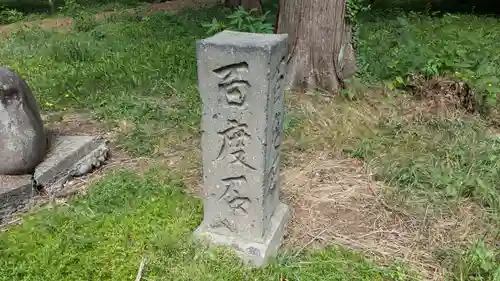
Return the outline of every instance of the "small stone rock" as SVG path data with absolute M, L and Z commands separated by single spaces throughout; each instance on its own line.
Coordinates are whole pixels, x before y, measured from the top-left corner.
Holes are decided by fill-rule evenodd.
M 29 174 L 33 173 L 37 165 L 41 163 L 47 152 L 48 144 L 38 106 L 35 98 L 27 83 L 17 74 L 11 70 L 6 68 L 0 67 L 0 174 L 11 175 Z
M 52 186 L 51 187 L 52 190 L 59 190 L 63 189 L 64 186 L 63 185 L 61 182 L 59 182 L 57 183 Z
M 91 169 L 92 168 L 91 163 L 87 162 L 88 163 L 84 163 L 78 168 L 78 172 L 77 176 L 84 175 L 88 173 Z

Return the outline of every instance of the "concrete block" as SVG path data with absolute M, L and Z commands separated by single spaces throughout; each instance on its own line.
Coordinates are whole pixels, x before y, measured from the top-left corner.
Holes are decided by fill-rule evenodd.
M 281 239 L 268 237 L 283 237 L 282 227 L 276 227 L 286 224 L 288 209 L 279 203 L 279 174 L 280 150 L 284 132 L 284 84 L 287 49 L 287 35 L 242 33 L 243 32 L 224 31 L 197 43 L 198 83 L 203 104 L 202 139 L 204 182 L 204 221 L 196 232 L 198 236 L 208 237 L 218 244 L 225 241 L 236 249 L 248 249 L 247 245 L 259 245 L 259 254 L 252 256 L 272 255 L 276 246 L 275 242 L 281 244 Z M 257 266 L 265 265 L 259 261 L 266 261 L 268 256 L 250 259 Z
M 31 199 L 37 194 L 35 189 L 33 191 L 31 177 L 32 176 L 28 175 L 12 176 L 0 175 L 0 225 L 4 219 L 16 212 L 25 209 L 29 204 Z
M 36 183 L 51 191 L 49 187 L 54 186 L 59 186 L 65 182 L 68 177 L 75 176 L 79 176 L 91 171 L 93 167 L 99 167 L 103 161 L 107 158 L 108 149 L 101 138 L 93 136 L 56 136 L 52 143 L 50 151 L 44 160 L 35 170 L 34 178 Z
M 36 167 L 34 175 L 10 176 L 0 175 L 0 222 L 15 212 L 27 209 L 29 203 L 39 193 L 33 187 L 32 177 L 37 185 L 43 187 L 49 195 L 53 195 L 60 191 L 71 177 L 80 176 L 90 172 L 94 168 L 98 168 L 107 159 L 109 150 L 104 140 L 98 137 L 90 136 L 57 136 L 52 140 L 50 149 L 46 157 L 42 163 Z

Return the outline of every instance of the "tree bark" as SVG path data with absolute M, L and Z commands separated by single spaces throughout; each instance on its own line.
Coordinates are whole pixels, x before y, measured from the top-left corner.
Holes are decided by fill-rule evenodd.
M 53 0 L 48 0 L 49 6 L 50 6 L 50 10 L 51 14 L 54 14 L 55 12 L 55 3 L 54 5 Z
M 356 71 L 355 53 L 351 43 L 351 28 L 345 19 L 346 0 L 279 0 L 279 8 L 277 33 L 287 33 L 289 37 L 289 50 L 287 80 L 288 85 L 293 89 L 307 90 L 318 89 L 332 93 L 336 93 L 344 87 L 344 80 L 354 75 Z
M 246 10 L 248 11 L 254 8 L 258 10 L 259 11 L 261 11 L 261 1 L 259 0 L 226 0 L 226 6 L 233 8 L 235 8 L 239 6 L 241 6 Z
M 241 5 L 241 0 L 226 0 L 225 4 L 226 6 L 231 8 L 235 8 Z

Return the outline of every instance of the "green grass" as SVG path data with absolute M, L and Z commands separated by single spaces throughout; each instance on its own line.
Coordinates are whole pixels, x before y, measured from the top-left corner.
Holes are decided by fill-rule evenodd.
M 431 77 L 448 73 L 468 81 L 480 94 L 488 99 L 494 106 L 497 102 L 500 91 L 500 45 L 496 39 L 500 33 L 499 19 L 487 17 L 468 15 L 451 15 L 447 14 L 441 17 L 433 17 L 422 14 L 411 13 L 405 14 L 386 14 L 382 16 L 376 13 L 360 18 L 360 34 L 358 54 L 361 76 L 367 81 L 371 82 L 385 80 L 394 80 L 398 77 L 404 78 L 412 72 L 419 72 Z
M 379 268 L 359 256 L 338 248 L 331 248 L 318 252 L 305 252 L 297 257 L 290 255 L 283 255 L 269 267 L 257 270 L 244 267 L 231 253 L 222 249 L 206 249 L 192 242 L 191 235 L 202 219 L 202 203 L 185 194 L 178 181 L 158 171 L 153 170 L 140 177 L 131 172 L 121 171 L 108 176 L 90 189 L 88 194 L 75 199 L 67 204 L 40 211 L 26 219 L 23 224 L 0 234 L 0 280 L 38 281 L 61 280 L 134 280 L 143 255 L 148 260 L 143 280 L 279 280 L 281 274 L 289 280 L 410 280 L 402 270 L 396 267 L 392 270 Z
M 402 95 L 394 97 L 377 96 L 354 101 L 349 101 L 340 97 L 328 102 L 318 97 L 292 105 L 294 116 L 301 116 L 301 122 L 289 130 L 286 146 L 294 154 L 314 156 L 319 152 L 358 158 L 364 161 L 373 173 L 375 179 L 387 183 L 379 195 L 388 205 L 412 218 L 413 226 L 423 230 L 437 251 L 428 252 L 440 266 L 449 270 L 449 280 L 496 280 L 500 267 L 500 254 L 496 244 L 500 236 L 500 204 L 500 176 L 500 137 L 488 134 L 485 122 L 478 117 L 457 114 L 453 117 L 433 116 L 415 118 L 415 106 L 426 106 L 414 101 L 410 97 Z M 467 235 L 450 230 L 445 238 L 431 232 L 433 223 L 468 225 Z M 478 210 L 472 214 L 459 212 L 472 205 Z M 468 247 L 457 244 L 467 245 L 471 241 L 475 241 Z
M 138 155 L 150 155 L 157 141 L 175 129 L 178 134 L 192 134 L 197 133 L 201 108 L 196 81 L 195 41 L 205 35 L 200 23 L 210 19 L 221 12 L 217 8 L 199 12 L 187 11 L 178 15 L 162 14 L 140 19 L 133 16 L 119 16 L 107 22 L 89 23 L 96 26 L 85 32 L 74 30 L 63 33 L 44 30 L 32 30 L 22 31 L 4 40 L 0 50 L 0 64 L 13 68 L 26 78 L 37 95 L 45 112 L 56 111 L 66 108 L 74 108 L 91 110 L 103 121 L 112 125 L 120 121 L 128 121 L 135 125 L 134 129 L 122 138 L 122 142 L 129 151 Z
M 480 203 L 500 217 L 500 190 L 498 186 L 500 175 L 500 137 L 493 137 L 488 135 L 483 124 L 469 120 L 441 120 L 437 119 L 407 122 L 400 120 L 380 120 L 379 130 L 373 137 L 363 139 L 352 155 L 363 158 L 377 168 L 377 172 L 388 181 L 396 185 L 400 186 L 400 190 L 416 193 L 424 193 L 429 195 L 429 200 L 448 200 L 463 197 L 473 197 Z
M 87 10 L 101 10 L 106 7 L 119 7 L 136 6 L 143 3 L 159 2 L 152 0 L 145 0 L 141 1 L 135 0 L 53 0 L 57 12 L 58 11 L 75 3 L 81 6 Z M 42 14 L 48 14 L 52 11 L 48 0 L 0 0 L 0 8 L 19 11 L 29 17 Z
M 230 254 L 222 251 L 204 250 L 190 240 L 191 234 L 202 218 L 202 203 L 184 194 L 180 185 L 157 171 L 153 171 L 143 178 L 124 172 L 112 175 L 90 189 L 89 194 L 72 201 L 68 204 L 37 212 L 27 217 L 24 223 L 0 235 L 0 280 L 133 280 L 142 256 L 149 258 L 145 275 L 150 280 L 245 280 L 245 278 L 263 280 L 279 280 L 281 273 L 289 280 L 411 280 L 401 268 L 384 269 L 351 252 L 333 247 L 317 252 L 305 251 L 297 257 L 285 254 L 267 269 L 249 270 Z M 150 156 L 159 141 L 169 135 L 197 135 L 201 108 L 196 82 L 195 40 L 206 36 L 201 23 L 221 14 L 219 8 L 201 11 L 186 11 L 178 15 L 161 14 L 141 19 L 130 16 L 121 15 L 109 21 L 97 23 L 83 17 L 72 30 L 63 33 L 34 29 L 19 32 L 5 39 L 0 49 L 0 64 L 13 68 L 26 78 L 35 92 L 45 112 L 55 112 L 69 108 L 89 110 L 111 128 L 119 121 L 129 121 L 135 126 L 132 130 L 121 135 L 120 143 L 131 153 Z
M 476 71 L 485 63 L 497 72 L 500 64 L 499 53 L 500 45 L 495 39 L 496 35 L 500 33 L 499 19 L 472 15 L 446 14 L 441 17 L 434 17 L 423 14 L 410 13 L 404 14 L 393 13 L 380 17 L 375 10 L 374 13 L 362 16 L 360 20 L 360 38 L 359 51 L 360 63 L 366 77 L 376 79 L 390 79 L 397 75 L 403 76 L 413 71 L 419 70 L 424 72 L 431 71 L 428 67 L 434 63 L 443 65 L 437 71 L 469 69 Z M 495 71 L 494 76 L 499 74 Z
M 386 201 L 412 211 L 412 215 L 423 218 L 456 209 L 462 200 L 471 199 L 487 212 L 486 224 L 491 228 L 486 231 L 488 237 L 476 237 L 477 242 L 468 249 L 454 249 L 452 261 L 441 265 L 450 269 L 450 280 L 498 280 L 500 269 L 500 252 L 494 241 L 498 241 L 500 225 L 500 161 L 498 157 L 500 146 L 500 138 L 490 135 L 490 131 L 496 132 L 498 128 L 487 127 L 498 117 L 498 96 L 500 92 L 500 45 L 495 38 L 500 36 L 499 22 L 497 18 L 468 15 L 445 15 L 441 17 L 433 17 L 423 14 L 394 12 L 381 15 L 377 10 L 360 18 L 360 35 L 358 48 L 359 78 L 364 83 L 379 85 L 383 82 L 394 84 L 399 80 L 405 83 L 407 75 L 417 72 L 429 77 L 451 74 L 468 82 L 480 97 L 490 101 L 489 106 L 497 110 L 495 114 L 476 116 L 460 114 L 454 117 L 436 116 L 408 119 L 407 114 L 411 115 L 415 107 L 405 108 L 397 101 L 408 99 L 407 95 L 371 98 L 365 87 L 359 101 L 335 101 L 335 105 L 319 106 L 317 102 L 313 102 L 320 113 L 318 117 L 306 115 L 299 128 L 291 132 L 297 147 L 306 152 L 332 147 L 350 156 L 362 159 L 372 168 L 377 178 L 386 182 L 389 187 L 383 192 Z M 489 243 L 481 244 L 483 239 L 488 239 Z M 426 107 L 416 101 L 415 106 Z M 474 245 L 483 245 L 479 249 Z
M 359 139 L 350 153 L 367 161 L 381 179 L 398 188 L 393 192 L 407 205 L 431 206 L 436 209 L 446 208 L 465 198 L 472 198 L 490 214 L 491 236 L 497 242 L 500 228 L 500 160 L 499 156 L 500 138 L 490 135 L 498 128 L 488 128 L 491 119 L 498 119 L 498 99 L 500 92 L 500 45 L 496 39 L 500 34 L 498 18 L 468 15 L 445 15 L 441 17 L 432 17 L 421 14 L 408 14 L 364 17 L 362 21 L 359 56 L 363 80 L 371 82 L 387 80 L 394 81 L 398 76 L 403 78 L 413 72 L 423 73 L 429 77 L 448 74 L 464 79 L 496 110 L 495 114 L 480 117 L 462 115 L 457 118 L 436 117 L 417 120 L 407 120 L 401 116 L 387 115 L 379 120 L 370 133 Z M 476 280 L 500 280 L 500 253 L 496 245 L 491 244 L 480 250 L 473 248 L 461 254 L 460 262 L 455 264 L 455 280 L 473 280 L 472 275 L 481 276 Z
M 350 152 L 350 155 L 361 158 L 369 164 L 378 177 L 393 187 L 384 191 L 389 201 L 411 210 L 419 210 L 420 215 L 439 217 L 441 213 L 449 212 L 458 206 L 463 199 L 471 199 L 484 209 L 489 216 L 488 218 L 478 217 L 473 220 L 483 220 L 488 227 L 480 230 L 485 232 L 487 237 L 481 237 L 473 232 L 468 235 L 475 235 L 476 243 L 482 243 L 485 238 L 490 242 L 478 251 L 473 244 L 470 250 L 458 252 L 453 259 L 460 260 L 449 269 L 455 272 L 455 280 L 500 280 L 500 253 L 495 243 L 500 237 L 500 157 L 500 137 L 488 134 L 484 121 L 472 118 L 463 117 L 459 119 L 445 119 L 435 118 L 409 121 L 395 118 L 379 120 L 375 134 L 367 138 L 359 139 L 355 150 Z M 474 276 L 482 276 L 477 279 L 470 279 Z
M 490 135 L 497 128 L 488 128 L 491 119 L 498 118 L 498 96 L 500 92 L 500 44 L 494 39 L 500 35 L 499 20 L 495 18 L 469 15 L 447 15 L 436 17 L 410 13 L 391 15 L 366 17 L 362 19 L 359 56 L 363 80 L 368 82 L 393 81 L 399 77 L 404 77 L 413 72 L 423 73 L 429 77 L 448 74 L 464 79 L 496 109 L 496 115 L 484 116 L 435 117 L 412 120 L 402 117 L 409 112 L 402 109 L 398 114 L 386 114 L 376 122 L 370 132 L 357 139 L 349 149 L 351 155 L 362 158 L 372 166 L 379 178 L 396 187 L 391 196 L 395 196 L 407 206 L 420 204 L 419 208 L 444 209 L 449 208 L 464 198 L 471 198 L 489 213 L 491 229 L 488 234 L 497 242 L 500 228 L 500 157 L 500 137 Z M 493 243 L 486 246 L 479 241 L 481 247 L 471 246 L 470 250 L 461 253 L 459 260 L 454 266 L 455 280 L 500 280 L 500 253 Z

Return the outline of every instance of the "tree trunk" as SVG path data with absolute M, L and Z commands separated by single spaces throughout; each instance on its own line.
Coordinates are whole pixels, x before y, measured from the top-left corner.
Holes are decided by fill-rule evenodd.
M 55 5 L 53 1 L 54 0 L 48 0 L 48 1 L 50 8 L 51 14 L 54 14 L 55 12 Z
M 233 8 L 235 8 L 239 6 L 241 6 L 246 10 L 248 11 L 254 8 L 258 10 L 259 11 L 261 11 L 261 1 L 259 0 L 226 0 L 226 6 Z
M 354 75 L 356 67 L 355 53 L 351 43 L 351 28 L 345 20 L 345 14 L 346 0 L 279 0 L 279 8 L 277 33 L 287 33 L 289 37 L 289 49 L 287 82 L 291 88 L 303 90 L 318 89 L 333 93 L 337 92 L 344 87 L 344 80 Z
M 231 8 L 235 8 L 241 5 L 241 0 L 226 0 L 225 5 L 226 3 L 226 6 Z

